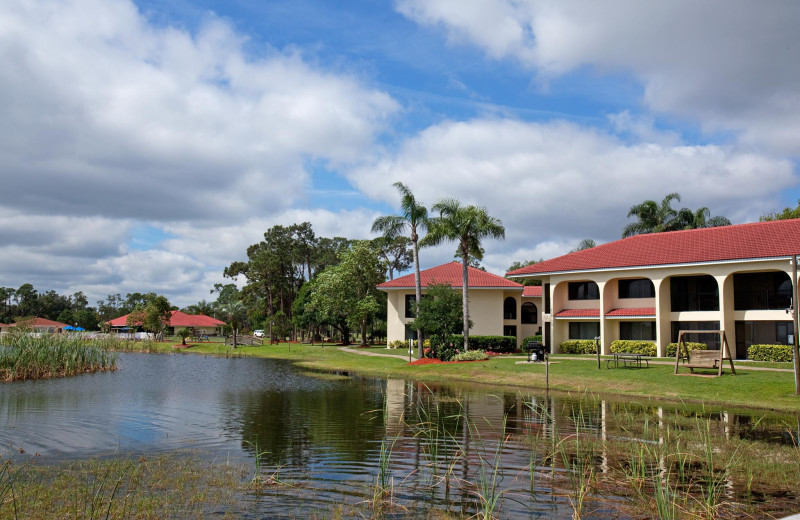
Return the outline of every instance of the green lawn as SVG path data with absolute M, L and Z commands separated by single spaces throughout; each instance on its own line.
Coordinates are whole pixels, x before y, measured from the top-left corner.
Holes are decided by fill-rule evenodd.
M 593 362 L 573 356 L 555 356 L 550 366 L 550 389 L 563 392 L 609 394 L 676 401 L 698 402 L 800 412 L 800 397 L 794 394 L 793 373 L 746 370 L 752 363 L 740 363 L 737 367 L 737 375 L 731 375 L 727 369 L 722 377 L 711 378 L 673 375 L 673 365 L 652 365 L 648 368 L 637 369 L 615 368 L 607 369 L 604 362 L 600 371 Z M 238 355 L 286 359 L 295 361 L 307 368 L 319 370 L 343 370 L 382 377 L 399 377 L 430 381 L 447 381 L 470 382 L 537 389 L 545 389 L 545 364 L 515 364 L 522 356 L 498 357 L 482 362 L 411 366 L 406 361 L 393 358 L 361 355 L 343 352 L 335 346 L 317 346 L 281 343 L 283 344 L 233 348 L 217 344 L 200 344 L 181 351 L 219 355 Z M 368 352 L 405 355 L 406 351 L 381 348 L 367 348 Z M 788 364 L 778 364 L 785 369 Z M 717 371 L 706 371 L 713 375 Z

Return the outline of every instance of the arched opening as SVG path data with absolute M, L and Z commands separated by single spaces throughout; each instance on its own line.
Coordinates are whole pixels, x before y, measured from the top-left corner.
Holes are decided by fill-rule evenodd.
M 538 323 L 538 310 L 535 304 L 530 302 L 522 303 L 521 310 L 521 324 L 534 324 Z
M 515 298 L 511 297 L 507 297 L 504 301 L 504 306 L 503 311 L 504 319 L 509 320 L 516 319 L 517 315 L 517 303 Z

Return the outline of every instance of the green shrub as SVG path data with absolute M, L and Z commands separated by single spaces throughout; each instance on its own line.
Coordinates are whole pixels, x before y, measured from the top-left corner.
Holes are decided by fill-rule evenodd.
M 690 342 L 686 342 L 685 345 L 688 350 L 704 350 L 708 349 L 707 344 L 703 343 Z M 668 357 L 675 357 L 677 350 L 677 343 L 668 343 L 666 355 Z
M 473 335 L 469 336 L 470 350 L 481 350 L 490 351 L 496 353 L 509 353 L 517 351 L 517 341 L 515 336 L 493 336 Z M 455 345 L 459 345 L 463 346 L 463 335 L 453 335 L 448 338 L 448 342 L 451 342 Z
M 531 341 L 535 341 L 541 344 L 542 342 L 542 335 L 540 334 L 530 336 L 526 337 L 522 340 L 522 344 L 523 346 L 527 344 L 527 343 Z
M 642 354 L 648 356 L 657 356 L 657 351 L 656 344 L 650 341 L 634 340 L 614 340 L 610 346 L 610 351 L 613 353 L 629 353 Z
M 595 340 L 568 340 L 561 343 L 559 347 L 559 352 L 563 354 L 596 354 Z
M 407 342 L 402 340 L 395 340 L 393 341 L 388 343 L 387 347 L 391 349 L 395 349 L 406 348 L 407 346 Z
M 788 345 L 770 345 L 763 344 L 759 345 L 752 345 L 748 347 L 747 355 L 748 359 L 756 361 L 787 362 L 793 361 L 792 350 L 792 346 Z
M 470 351 L 459 353 L 452 357 L 450 361 L 474 361 L 485 360 L 489 358 L 488 354 L 482 350 L 470 350 Z

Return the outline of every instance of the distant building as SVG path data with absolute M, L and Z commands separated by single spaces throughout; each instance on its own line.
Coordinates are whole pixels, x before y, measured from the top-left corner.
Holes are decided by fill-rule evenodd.
M 518 347 L 525 337 L 538 333 L 541 329 L 541 287 L 527 287 L 499 276 L 474 268 L 468 267 L 470 318 L 473 324 L 470 330 L 470 335 L 501 335 L 516 336 Z M 379 284 L 377 288 L 387 293 L 387 341 L 414 339 L 417 333 L 408 325 L 414 318 L 415 278 L 413 273 Z M 463 284 L 462 273 L 463 265 L 458 262 L 452 262 L 421 271 L 420 276 L 423 295 L 429 285 L 447 283 L 456 291 L 461 292 Z
M 171 335 L 181 328 L 187 328 L 195 334 L 201 334 L 210 335 L 219 334 L 226 323 L 211 317 L 204 315 L 191 315 L 177 310 L 172 312 L 171 317 L 167 327 L 167 334 Z M 106 322 L 114 330 L 119 331 L 128 327 L 127 321 L 129 314 Z
M 53 333 L 62 330 L 69 325 L 67 324 L 43 318 L 36 317 L 29 320 L 20 320 L 31 327 L 33 331 L 44 333 Z M 13 324 L 0 324 L 0 330 L 6 332 L 11 328 L 15 327 L 19 324 L 15 323 Z

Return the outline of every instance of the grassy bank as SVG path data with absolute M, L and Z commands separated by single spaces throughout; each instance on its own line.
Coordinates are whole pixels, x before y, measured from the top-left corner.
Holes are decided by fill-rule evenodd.
M 727 370 L 722 377 L 711 378 L 673 375 L 673 365 L 652 365 L 648 368 L 636 369 L 607 369 L 604 362 L 600 371 L 595 363 L 572 356 L 556 356 L 550 366 L 549 390 L 574 393 L 592 393 L 689 402 L 800 412 L 800 398 L 794 394 L 793 374 L 785 372 L 746 370 L 744 364 L 737 366 L 737 375 L 731 375 Z M 520 357 L 495 357 L 483 362 L 414 366 L 401 359 L 353 354 L 344 352 L 332 346 L 285 344 L 233 348 L 211 344 L 198 344 L 184 351 L 214 355 L 252 356 L 291 360 L 311 369 L 355 372 L 364 375 L 406 378 L 435 382 L 455 381 L 537 389 L 545 389 L 545 364 L 516 364 Z M 371 349 L 369 351 L 401 355 L 405 352 L 385 349 Z
M 0 349 L 0 381 L 9 382 L 19 380 L 59 377 L 116 369 L 116 356 L 108 352 L 103 346 L 84 340 L 78 336 L 63 334 L 53 334 L 35 335 L 15 332 L 3 335 L 3 345 Z

